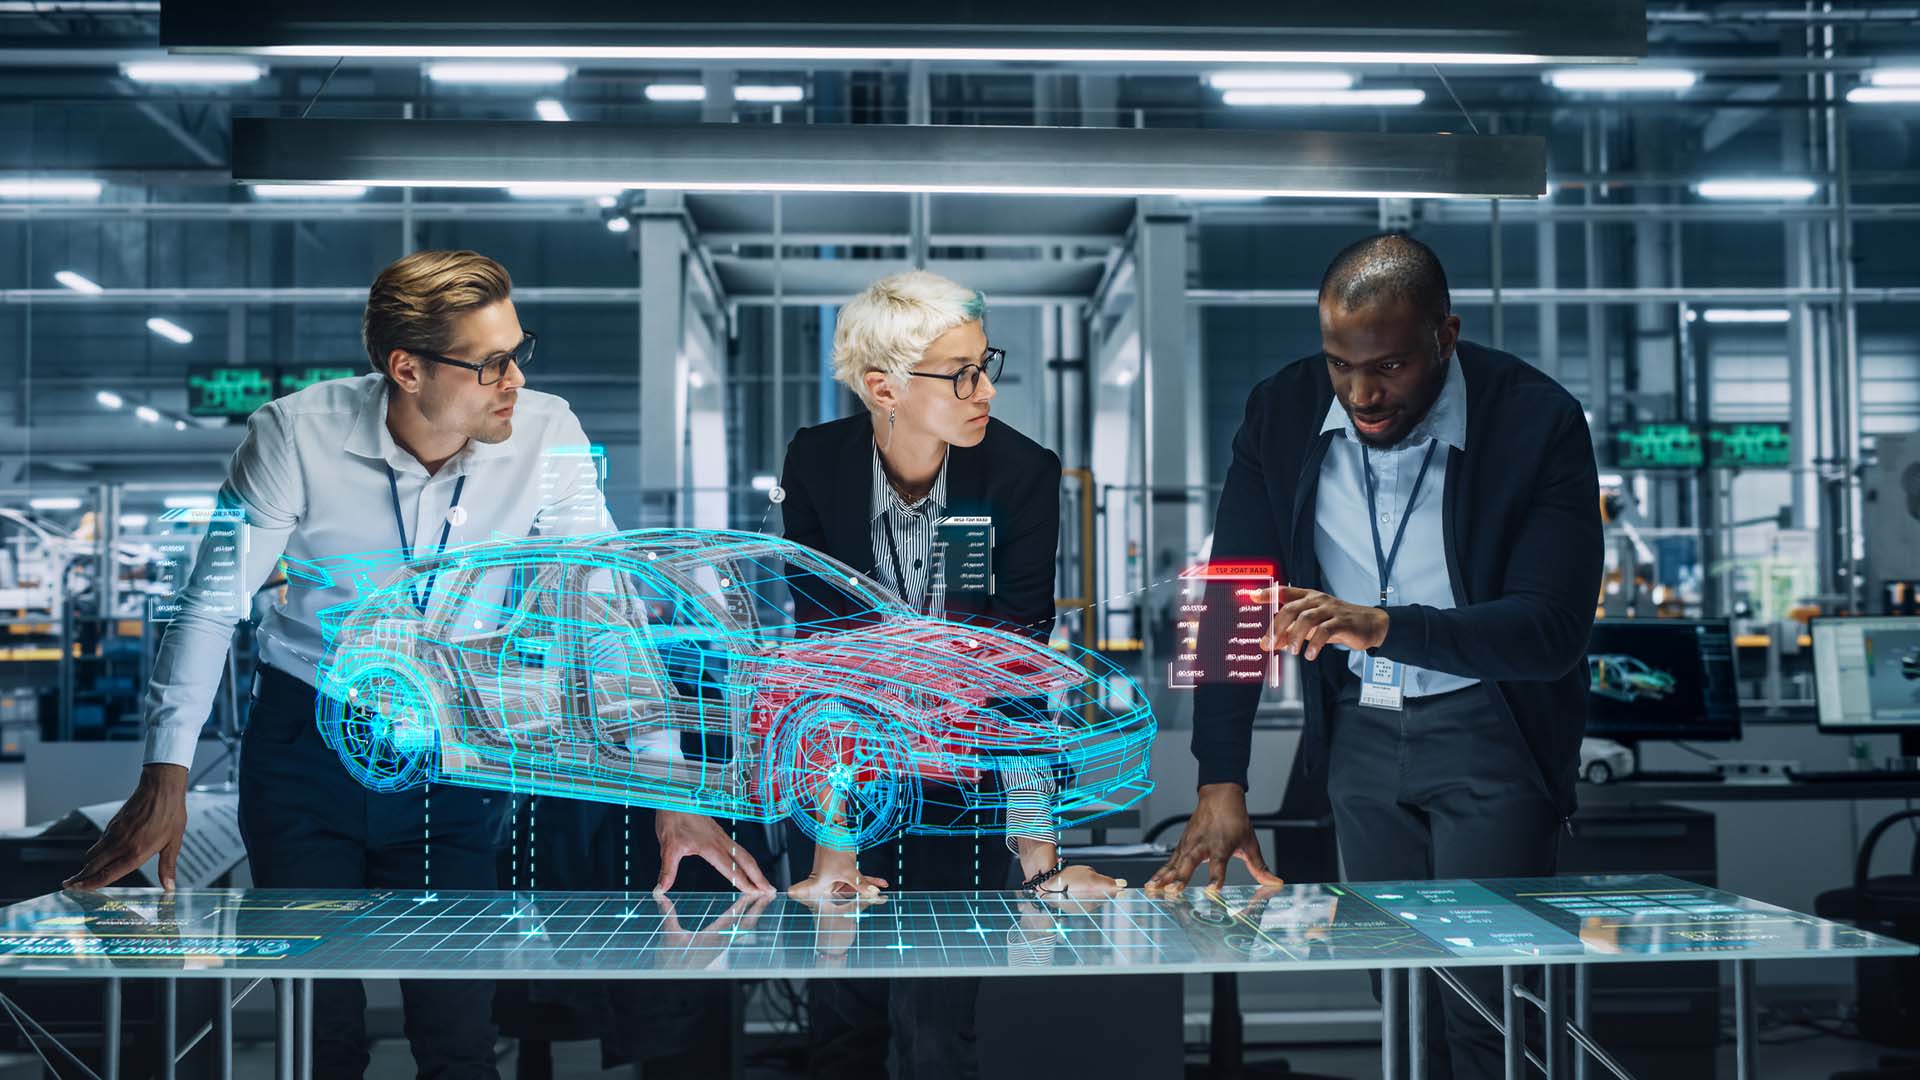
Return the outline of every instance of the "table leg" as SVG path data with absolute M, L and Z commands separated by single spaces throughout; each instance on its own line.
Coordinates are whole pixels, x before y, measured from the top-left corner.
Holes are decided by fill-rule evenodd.
M 1402 1067 L 1399 1049 L 1402 1032 L 1403 1019 L 1400 1015 L 1402 972 L 1394 968 L 1381 971 L 1381 1001 L 1382 1009 L 1381 1054 L 1383 1080 L 1401 1080 Z
M 1427 971 L 1417 967 L 1407 971 L 1407 1019 L 1408 1045 L 1407 1052 L 1409 1080 L 1427 1080 L 1427 1025 L 1426 988 Z
M 294 1028 L 295 1012 L 293 998 L 293 980 L 283 978 L 274 980 L 276 1004 L 277 1034 L 275 1042 L 275 1080 L 294 1080 Z
M 228 979 L 215 979 L 217 985 L 213 1023 L 214 1052 L 217 1056 L 217 1076 L 222 1080 L 233 1080 L 234 1075 L 233 1064 L 234 1045 L 233 1040 L 233 1017 L 232 984 Z
M 309 977 L 298 980 L 297 989 L 298 1010 L 297 1029 L 299 1051 L 297 1075 L 302 1080 L 313 1080 L 313 1038 L 314 980 Z
M 1573 989 L 1573 1020 L 1583 1032 L 1591 1032 L 1591 1001 L 1590 968 L 1582 963 L 1572 967 Z M 1572 1051 L 1574 1080 L 1590 1080 L 1590 1055 L 1576 1046 Z
M 1753 960 L 1733 960 L 1735 997 L 1736 1051 L 1736 1077 L 1740 1080 L 1754 1080 L 1757 1074 L 1757 1002 L 1755 994 Z
M 1547 1080 L 1566 1080 L 1569 1074 L 1569 1041 L 1564 1030 L 1567 1021 L 1566 996 L 1563 985 L 1563 972 L 1551 965 L 1543 968 L 1543 987 L 1546 1003 L 1544 1048 Z
M 1502 1017 L 1505 1028 L 1504 1041 L 1504 1080 L 1529 1080 L 1526 1070 L 1524 1033 L 1525 1029 L 1523 1003 L 1516 992 L 1520 969 L 1512 966 L 1502 966 L 1501 971 L 1502 1001 Z
M 105 979 L 104 1003 L 103 1080 L 118 1080 L 120 1073 L 122 1013 L 122 979 L 116 977 Z
M 174 1080 L 176 1073 L 177 1039 L 177 980 L 172 978 L 162 979 L 161 991 L 160 1074 L 161 1080 Z

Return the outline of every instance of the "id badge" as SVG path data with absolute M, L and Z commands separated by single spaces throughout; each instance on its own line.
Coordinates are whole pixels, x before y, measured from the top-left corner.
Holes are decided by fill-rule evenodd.
M 1403 709 L 1405 666 L 1388 658 L 1368 654 L 1363 667 L 1363 678 L 1360 699 L 1361 706 L 1398 711 Z

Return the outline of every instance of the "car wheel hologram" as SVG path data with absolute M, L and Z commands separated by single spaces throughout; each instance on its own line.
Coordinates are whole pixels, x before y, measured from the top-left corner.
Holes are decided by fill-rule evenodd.
M 844 699 L 824 698 L 799 701 L 782 716 L 773 760 L 768 763 L 791 819 L 817 844 L 838 850 L 860 850 L 895 837 L 920 818 L 919 789 L 905 750 L 871 709 Z
M 433 758 L 438 742 L 438 708 L 427 680 L 400 658 L 364 654 L 350 657 L 322 677 L 323 692 L 318 695 L 318 724 L 324 743 L 336 752 L 349 774 L 371 791 L 394 792 L 414 788 L 433 778 Z

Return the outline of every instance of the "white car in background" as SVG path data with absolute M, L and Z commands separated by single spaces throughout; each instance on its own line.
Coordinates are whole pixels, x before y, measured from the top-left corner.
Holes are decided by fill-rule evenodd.
M 1627 777 L 1635 771 L 1635 759 L 1632 751 L 1623 745 L 1612 740 L 1588 737 L 1581 742 L 1579 776 L 1592 784 L 1602 784 Z

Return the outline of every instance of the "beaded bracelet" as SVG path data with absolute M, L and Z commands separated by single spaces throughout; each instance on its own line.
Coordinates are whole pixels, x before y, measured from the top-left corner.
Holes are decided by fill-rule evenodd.
M 1026 880 L 1022 884 L 1022 888 L 1031 895 L 1037 898 L 1044 893 L 1051 894 L 1062 894 L 1068 891 L 1064 888 L 1056 890 L 1042 890 L 1040 886 L 1058 876 L 1063 872 L 1067 865 L 1062 858 L 1051 868 L 1041 872 Z

